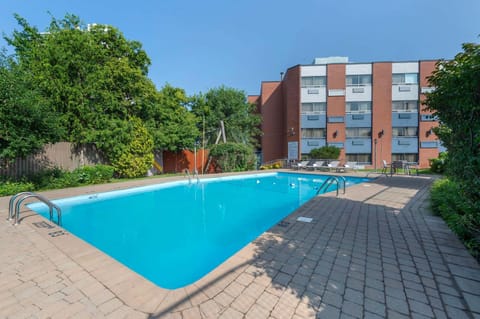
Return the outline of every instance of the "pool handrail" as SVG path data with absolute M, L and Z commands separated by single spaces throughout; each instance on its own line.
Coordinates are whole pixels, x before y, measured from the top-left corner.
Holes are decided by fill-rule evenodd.
M 324 182 L 319 188 L 317 191 L 316 195 L 318 195 L 322 189 L 327 190 L 329 186 L 335 182 L 336 182 L 337 187 L 336 188 L 336 195 L 337 197 L 339 193 L 340 183 L 339 178 L 341 178 L 343 182 L 343 194 L 347 193 L 346 192 L 346 179 L 344 178 L 346 177 L 333 175 L 333 176 L 328 177 Z
M 46 204 L 49 208 L 49 215 L 50 221 L 53 221 L 53 209 L 57 210 L 57 224 L 60 226 L 62 222 L 62 215 L 61 208 L 53 203 L 45 197 L 41 195 L 31 192 L 21 192 L 11 197 L 9 204 L 9 215 L 8 220 L 14 219 L 14 225 L 18 225 L 19 223 L 20 208 L 23 201 L 29 198 L 35 198 Z M 17 201 L 15 206 L 15 200 Z

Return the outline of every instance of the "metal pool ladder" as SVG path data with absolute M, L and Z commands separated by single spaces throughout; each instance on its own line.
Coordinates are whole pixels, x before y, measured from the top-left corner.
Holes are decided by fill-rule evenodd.
M 197 179 L 197 183 L 199 183 L 200 179 L 199 178 L 198 171 L 195 169 L 193 170 L 192 175 L 191 177 L 189 170 L 186 168 L 184 171 L 185 176 L 188 177 L 189 181 L 190 184 L 191 182 L 192 176 Z
M 319 188 L 317 191 L 316 195 L 318 195 L 322 190 L 325 192 L 331 184 L 336 183 L 336 196 L 338 196 L 339 195 L 339 191 L 340 185 L 341 184 L 340 179 L 343 183 L 343 194 L 347 193 L 346 192 L 346 181 L 345 177 L 341 176 L 330 176 Z
M 14 219 L 14 225 L 18 225 L 19 223 L 20 207 L 23 201 L 29 198 L 35 198 L 46 204 L 49 208 L 49 213 L 50 221 L 53 221 L 53 210 L 55 209 L 57 213 L 57 223 L 60 227 L 61 224 L 62 214 L 60 207 L 53 203 L 45 197 L 41 195 L 31 192 L 21 192 L 11 197 L 9 203 L 9 214 L 7 220 L 11 220 Z

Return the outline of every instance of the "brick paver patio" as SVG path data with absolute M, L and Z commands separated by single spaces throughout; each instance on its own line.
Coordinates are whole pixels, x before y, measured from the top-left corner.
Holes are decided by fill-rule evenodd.
M 0 318 L 256 318 L 440 318 L 480 318 L 480 266 L 470 255 L 441 219 L 429 214 L 428 191 L 433 179 L 425 177 L 395 176 L 391 178 L 382 177 L 370 183 L 354 186 L 337 198 L 332 194 L 316 197 L 240 251 L 198 282 L 178 290 L 165 290 L 154 285 L 76 237 L 30 212 L 22 212 L 23 222 L 16 227 L 3 219 L 7 216 L 8 198 L 0 198 L 0 297 Z M 55 198 L 163 181 L 162 179 L 96 186 L 43 193 L 50 198 Z M 300 216 L 313 218 L 311 223 L 296 221 Z

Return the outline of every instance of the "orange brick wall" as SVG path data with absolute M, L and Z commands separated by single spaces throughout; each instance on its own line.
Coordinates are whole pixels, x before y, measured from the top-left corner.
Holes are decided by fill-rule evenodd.
M 285 142 L 285 134 L 286 130 L 284 124 L 283 96 L 281 82 L 277 81 L 275 82 L 262 82 L 260 100 L 261 102 L 260 111 L 262 118 L 261 128 L 263 133 L 261 138 L 261 142 L 263 157 L 263 162 L 273 161 L 272 160 L 283 158 L 283 145 Z
M 301 148 L 300 141 L 301 137 L 300 120 L 300 111 L 301 107 L 300 100 L 301 100 L 300 93 L 300 66 L 296 66 L 287 70 L 282 85 L 284 103 L 285 121 L 285 127 L 284 136 L 286 136 L 286 142 L 283 143 L 282 156 L 281 158 L 287 158 L 288 154 L 288 142 L 297 141 L 299 142 L 299 148 Z M 301 155 L 301 149 L 297 154 Z
M 392 63 L 374 63 L 372 66 L 372 163 L 374 167 L 375 165 L 374 161 L 376 160 L 376 167 L 378 168 L 382 167 L 382 160 L 391 161 L 392 122 Z M 375 145 L 374 140 L 377 139 L 377 144 Z M 383 130 L 383 136 L 379 133 Z
M 346 138 L 345 123 L 328 123 L 328 116 L 343 116 L 345 119 L 345 96 L 328 96 L 328 90 L 345 90 L 346 86 L 345 74 L 346 74 L 346 64 L 331 64 L 327 66 L 327 127 L 326 138 L 327 144 L 330 142 L 341 142 L 345 143 Z M 345 150 L 342 148 L 339 159 L 345 162 Z M 338 132 L 336 136 L 334 136 L 334 132 Z

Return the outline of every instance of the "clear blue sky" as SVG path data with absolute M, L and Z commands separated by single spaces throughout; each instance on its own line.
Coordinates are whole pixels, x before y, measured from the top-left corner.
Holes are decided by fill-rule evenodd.
M 311 63 L 314 57 L 335 56 L 348 56 L 352 62 L 358 62 L 452 58 L 461 50 L 461 44 L 465 42 L 479 42 L 480 26 L 480 0 L 404 0 L 400 1 L 380 0 L 236 0 L 141 0 L 137 1 L 101 0 L 0 0 L 0 32 L 9 36 L 17 26 L 12 14 L 18 13 L 42 31 L 46 28 L 50 20 L 49 11 L 55 18 L 61 18 L 67 13 L 78 14 L 84 23 L 99 23 L 112 25 L 120 29 L 128 39 L 141 41 L 153 63 L 148 74 L 159 89 L 166 83 L 183 88 L 190 94 L 205 92 L 211 88 L 223 85 L 243 90 L 249 94 L 258 94 L 261 81 L 278 80 L 280 72 L 294 65 Z M 0 46 L 6 45 L 2 38 Z

